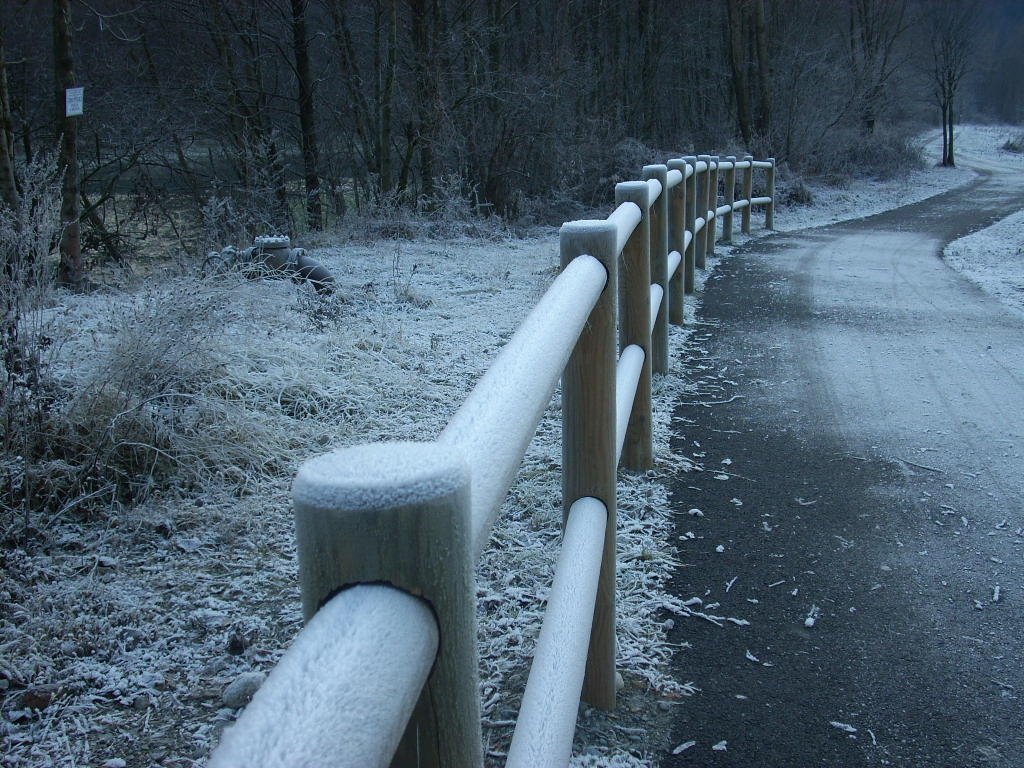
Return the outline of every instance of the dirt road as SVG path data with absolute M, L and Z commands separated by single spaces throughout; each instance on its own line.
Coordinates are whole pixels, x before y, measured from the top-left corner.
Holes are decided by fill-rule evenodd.
M 944 265 L 940 249 L 952 239 L 1024 207 L 1024 178 L 980 166 L 984 175 L 968 187 L 876 217 L 753 241 L 723 262 L 707 285 L 690 371 L 702 394 L 677 410 L 679 429 L 674 449 L 699 461 L 706 471 L 681 475 L 674 491 L 679 536 L 688 536 L 675 586 L 680 597 L 701 597 L 705 614 L 749 621 L 749 626 L 693 618 L 677 621 L 671 640 L 693 646 L 676 654 L 676 676 L 696 682 L 703 692 L 679 704 L 672 744 L 698 743 L 663 760 L 663 766 L 801 767 L 806 766 L 1024 766 L 1024 321 Z

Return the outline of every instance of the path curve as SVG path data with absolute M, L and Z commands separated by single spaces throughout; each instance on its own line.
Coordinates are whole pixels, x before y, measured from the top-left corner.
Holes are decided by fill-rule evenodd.
M 966 187 L 874 217 L 752 241 L 724 260 L 705 288 L 700 330 L 693 339 L 694 382 L 713 407 L 681 405 L 674 450 L 700 461 L 707 471 L 679 476 L 673 491 L 680 535 L 698 537 L 684 544 L 674 589 L 681 598 L 701 597 L 712 614 L 746 619 L 751 625 L 719 627 L 697 618 L 678 620 L 670 640 L 693 646 L 675 655 L 675 675 L 704 689 L 677 707 L 671 743 L 698 742 L 661 765 L 802 768 L 806 766 L 1024 766 L 1024 333 L 1024 319 L 988 296 L 940 260 L 944 244 L 1024 207 L 1024 178 L 964 156 L 983 175 Z M 691 506 L 703 510 L 704 518 L 685 514 Z

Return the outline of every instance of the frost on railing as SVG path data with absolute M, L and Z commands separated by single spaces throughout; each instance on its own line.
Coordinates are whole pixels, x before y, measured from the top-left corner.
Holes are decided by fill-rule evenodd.
M 605 505 L 593 498 L 581 498 L 570 509 L 543 621 L 506 764 L 507 768 L 534 768 L 547 765 L 567 765 L 571 757 L 571 749 L 585 672 L 587 652 L 598 587 L 607 517 Z
M 438 645 L 438 627 L 433 613 L 425 601 L 384 585 L 360 585 L 343 591 L 326 603 L 300 634 L 256 694 L 238 724 L 227 729 L 209 768 L 240 768 L 252 766 L 386 766 L 394 754 L 434 661 Z
M 478 554 L 485 548 L 495 518 L 582 328 L 604 287 L 607 276 L 605 268 L 592 256 L 582 255 L 566 267 L 510 340 L 438 438 L 440 443 L 451 446 L 461 453 L 471 465 L 471 509 L 474 553 Z
M 773 227 L 775 162 L 700 155 L 643 167 L 643 180 L 615 185 L 616 207 L 607 219 L 569 222 L 560 231 L 561 272 L 434 442 L 373 444 L 341 449 L 304 463 L 294 485 L 301 594 L 306 625 L 211 759 L 214 768 L 266 765 L 409 766 L 479 766 L 483 763 L 477 664 L 474 568 L 528 445 L 561 377 L 562 401 L 564 535 L 553 584 L 508 762 L 509 766 L 564 765 L 569 759 L 579 699 L 608 710 L 616 704 L 615 637 L 616 467 L 644 471 L 652 467 L 651 382 L 653 373 L 668 373 L 668 325 L 684 323 L 684 299 L 718 240 L 732 240 L 734 212 L 741 212 L 741 231 L 749 233 L 751 208 L 764 205 L 766 227 Z M 765 195 L 753 196 L 753 173 L 766 170 Z

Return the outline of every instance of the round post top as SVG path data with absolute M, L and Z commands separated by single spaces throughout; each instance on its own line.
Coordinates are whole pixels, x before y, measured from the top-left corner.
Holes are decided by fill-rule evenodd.
M 363 512 L 410 506 L 435 500 L 458 490 L 469 482 L 469 470 L 461 454 L 453 449 L 436 443 L 385 442 L 341 448 L 308 460 L 301 465 L 293 485 L 293 496 L 296 504 L 309 509 L 333 512 Z

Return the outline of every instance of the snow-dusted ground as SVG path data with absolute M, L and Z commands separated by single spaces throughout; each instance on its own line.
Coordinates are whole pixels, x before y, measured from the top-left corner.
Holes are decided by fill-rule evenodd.
M 945 248 L 944 255 L 946 262 L 968 278 L 1018 312 L 1024 314 L 1024 210 L 1006 218 L 987 228 L 955 241 Z
M 1024 210 L 951 243 L 944 249 L 944 258 L 950 266 L 1016 311 L 1024 314 Z M 1024 173 L 1024 154 L 1000 150 L 993 152 L 991 146 L 1002 147 L 1006 140 L 1024 135 L 1024 128 L 984 127 L 968 131 L 960 144 L 962 156 L 970 163 L 976 162 L 983 167 L 997 163 Z
M 171 277 L 148 289 L 61 298 L 51 317 L 67 336 L 56 371 L 64 381 L 79 390 L 151 368 L 162 351 L 195 380 L 189 391 L 138 406 L 177 429 L 178 460 L 190 478 L 134 507 L 112 506 L 102 515 L 53 514 L 32 522 L 39 532 L 25 542 L 4 545 L 0 624 L 0 686 L 4 766 L 190 766 L 203 764 L 222 727 L 237 715 L 221 698 L 225 687 L 245 672 L 269 670 L 300 626 L 289 489 L 298 462 L 333 446 L 388 439 L 433 439 L 550 282 L 557 269 L 557 237 L 552 233 L 527 239 L 392 241 L 315 251 L 338 277 L 341 300 L 323 303 L 287 282 L 202 281 Z M 644 476 L 623 475 L 620 484 L 619 655 L 626 685 L 620 711 L 611 716 L 582 709 L 574 765 L 652 765 L 666 747 L 652 722 L 687 702 L 702 681 L 675 681 L 666 675 L 665 617 L 700 616 L 663 591 L 680 543 L 669 542 L 668 475 L 703 469 L 668 451 L 672 406 L 687 391 L 682 376 L 670 376 L 656 382 L 656 470 Z M 491 763 L 501 764 L 550 585 L 560 518 L 558 395 L 543 419 L 478 570 L 481 676 L 485 746 Z M 934 169 L 916 173 L 909 192 L 905 181 L 858 182 L 839 192 L 815 188 L 815 205 L 777 211 L 776 225 L 787 230 L 859 216 L 943 191 L 972 177 L 969 172 Z M 214 329 L 186 348 L 146 342 L 174 335 L 173 309 L 208 316 Z M 998 155 L 993 129 L 960 131 L 963 153 Z M 674 370 L 681 370 L 687 329 L 673 329 Z

